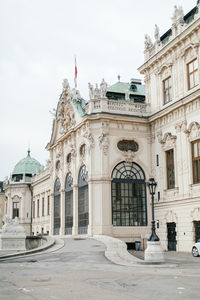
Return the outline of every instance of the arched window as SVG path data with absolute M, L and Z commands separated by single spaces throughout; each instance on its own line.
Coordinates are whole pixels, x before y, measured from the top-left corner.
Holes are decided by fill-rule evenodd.
M 87 234 L 87 232 L 89 221 L 89 216 L 88 197 L 88 172 L 85 165 L 83 165 L 80 170 L 79 172 L 78 183 L 78 233 L 81 234 Z
M 73 180 L 71 172 L 69 172 L 66 177 L 65 186 L 65 234 L 72 234 L 73 218 L 73 184 Z
M 58 235 L 60 230 L 60 182 L 59 178 L 57 178 L 54 185 L 54 235 Z
M 145 175 L 143 170 L 138 164 L 134 163 L 120 162 L 114 169 L 112 173 L 112 182 L 111 186 L 112 200 L 112 224 L 115 226 L 147 226 L 147 213 L 146 192 Z

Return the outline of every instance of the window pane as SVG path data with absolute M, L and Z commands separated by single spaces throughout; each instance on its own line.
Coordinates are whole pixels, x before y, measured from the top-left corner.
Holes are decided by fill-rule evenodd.
M 193 146 L 193 152 L 194 158 L 198 157 L 198 152 L 197 143 L 194 143 Z
M 197 59 L 195 59 L 193 63 L 194 69 L 197 69 L 198 68 Z

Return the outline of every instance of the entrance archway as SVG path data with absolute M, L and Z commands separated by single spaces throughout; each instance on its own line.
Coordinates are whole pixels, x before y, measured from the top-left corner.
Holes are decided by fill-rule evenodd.
M 145 174 L 143 170 L 139 165 L 135 163 L 121 162 L 113 169 L 112 176 L 111 190 L 112 206 L 112 222 L 113 226 L 147 226 L 147 208 L 146 193 Z

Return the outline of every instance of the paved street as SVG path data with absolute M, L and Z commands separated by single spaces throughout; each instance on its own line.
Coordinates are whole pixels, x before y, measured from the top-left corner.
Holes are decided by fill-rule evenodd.
M 17 300 L 41 299 L 45 300 L 54 299 L 104 299 L 108 300 L 113 299 L 124 299 L 156 300 L 190 299 L 195 300 L 200 299 L 200 258 L 194 258 L 189 254 L 166 253 L 167 265 L 126 267 L 110 263 L 104 256 L 105 245 L 92 239 L 80 240 L 68 239 L 64 239 L 65 243 L 64 247 L 56 251 L 33 255 L 28 257 L 0 262 L 0 300 L 8 300 L 12 299 Z

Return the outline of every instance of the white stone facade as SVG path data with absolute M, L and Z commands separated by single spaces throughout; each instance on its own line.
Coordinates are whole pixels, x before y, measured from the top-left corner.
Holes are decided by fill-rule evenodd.
M 65 80 L 62 93 L 58 102 L 51 139 L 47 147 L 50 154 L 50 160 L 47 168 L 39 174 L 33 177 L 31 187 L 26 184 L 14 184 L 7 185 L 6 194 L 8 198 L 7 213 L 12 217 L 12 200 L 17 197 L 20 204 L 20 223 L 27 224 L 28 228 L 35 234 L 43 234 L 76 235 L 86 233 L 90 235 L 108 235 L 119 238 L 127 242 L 142 241 L 151 231 L 151 201 L 149 193 L 144 186 L 142 192 L 137 192 L 144 200 L 143 209 L 147 219 L 143 216 L 142 222 L 129 220 L 130 226 L 116 225 L 114 219 L 112 179 L 113 170 L 122 162 L 141 168 L 144 175 L 143 182 L 153 176 L 158 183 L 155 199 L 155 215 L 157 227 L 157 232 L 164 250 L 169 249 L 168 224 L 175 224 L 176 251 L 190 251 L 196 236 L 194 225 L 194 221 L 200 221 L 200 182 L 194 184 L 192 160 L 192 143 L 200 138 L 200 56 L 200 8 L 198 4 L 188 24 L 183 17 L 181 8 L 174 12 L 171 31 L 161 38 L 156 26 L 155 37 L 156 41 L 153 45 L 147 35 L 145 43 L 145 63 L 138 69 L 144 76 L 146 87 L 146 101 L 142 103 L 133 103 L 126 96 L 125 101 L 119 101 L 115 99 L 107 99 L 105 91 L 105 81 L 101 91 L 89 84 L 90 92 L 90 100 L 85 107 L 79 92 L 74 89 L 70 90 L 69 83 Z M 166 153 L 173 149 L 173 156 L 174 164 L 173 168 L 175 181 L 173 188 L 169 188 L 166 161 Z M 198 70 L 194 87 L 188 89 L 188 64 L 197 59 Z M 124 140 L 133 141 L 139 148 L 135 151 L 119 151 L 118 143 Z M 163 84 L 169 77 L 171 81 L 170 100 L 165 102 L 163 88 Z M 79 199 L 81 193 L 87 194 L 88 203 L 84 202 L 86 213 L 81 215 Z M 87 178 L 80 183 L 80 171 L 84 165 L 87 171 Z M 81 226 L 80 217 L 88 219 L 85 226 Z M 127 206 L 127 210 L 120 213 L 127 215 L 132 208 Z M 70 184 L 66 185 L 66 178 L 73 179 Z M 72 197 L 70 203 L 65 200 Z M 67 225 L 70 230 L 66 232 Z

